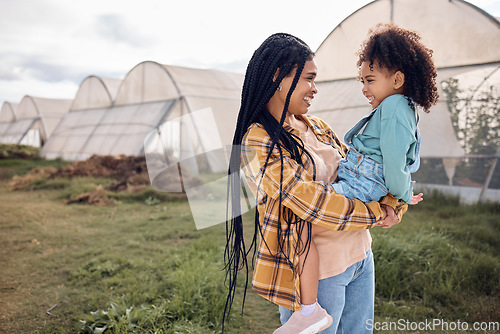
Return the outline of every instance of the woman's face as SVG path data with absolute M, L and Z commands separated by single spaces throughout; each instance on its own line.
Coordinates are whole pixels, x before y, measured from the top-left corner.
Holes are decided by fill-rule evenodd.
M 288 115 L 302 115 L 307 113 L 315 94 L 318 92 L 315 84 L 315 80 L 317 75 L 317 67 L 314 59 L 305 63 L 302 73 L 292 94 L 288 110 Z M 286 100 L 286 97 L 296 73 L 296 68 L 290 74 L 283 79 L 280 85 L 283 88 L 277 92 L 277 96 L 283 107 Z

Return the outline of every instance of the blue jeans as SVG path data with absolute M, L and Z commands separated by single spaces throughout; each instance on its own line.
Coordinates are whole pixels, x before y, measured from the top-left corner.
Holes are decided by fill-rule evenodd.
M 338 172 L 339 181 L 331 185 L 336 192 L 345 196 L 350 199 L 357 198 L 364 202 L 377 201 L 388 193 L 383 174 L 383 165 L 358 153 L 352 146 L 349 150 L 346 158 L 340 161 Z
M 372 331 L 367 329 L 370 318 L 373 323 L 374 315 L 374 288 L 375 284 L 373 255 L 371 250 L 368 250 L 366 258 L 354 264 L 348 268 L 342 273 L 332 277 L 320 280 L 318 290 L 318 302 L 333 318 L 333 324 L 327 329 L 321 332 L 324 334 L 359 334 L 372 333 Z M 284 324 L 294 312 L 284 307 L 279 306 L 281 324 Z

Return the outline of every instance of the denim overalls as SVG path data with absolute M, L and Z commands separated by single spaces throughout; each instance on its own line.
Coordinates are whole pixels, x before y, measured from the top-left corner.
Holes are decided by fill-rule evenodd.
M 364 156 L 355 150 L 352 144 L 353 137 L 359 133 L 375 113 L 378 108 L 374 108 L 369 115 L 365 116 L 350 130 L 346 134 L 343 141 L 349 146 L 349 150 L 345 159 L 340 160 L 338 173 L 339 179 L 338 183 L 331 184 L 336 192 L 342 194 L 351 199 L 357 198 L 364 202 L 377 201 L 388 193 L 383 174 L 383 165 L 371 159 Z M 419 131 L 417 125 L 416 136 L 417 142 L 415 146 L 415 161 L 408 166 L 410 173 L 414 173 L 418 170 L 420 163 L 420 155 L 419 155 L 421 140 Z M 418 125 L 418 115 L 415 110 L 417 121 Z

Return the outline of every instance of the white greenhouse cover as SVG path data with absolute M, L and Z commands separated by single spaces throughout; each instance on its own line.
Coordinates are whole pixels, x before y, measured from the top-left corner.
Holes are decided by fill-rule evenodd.
M 63 99 L 52 99 L 28 96 L 24 96 L 18 106 L 15 116 L 15 121 L 11 123 L 0 139 L 2 143 L 23 144 L 37 146 L 41 146 L 51 135 L 57 125 L 63 117 L 69 110 L 71 100 Z
M 105 86 L 109 92 L 109 85 L 100 84 L 98 78 L 88 78 L 82 82 L 81 91 L 77 92 L 79 103 L 74 102 L 71 110 L 61 122 L 52 136 L 42 149 L 41 154 L 47 158 L 59 157 L 69 160 L 83 160 L 93 155 L 144 155 L 145 139 L 162 129 L 162 153 L 169 153 L 168 160 L 172 162 L 203 154 L 212 171 L 221 171 L 228 165 L 219 158 L 210 157 L 209 153 L 215 147 L 230 144 L 234 130 L 240 99 L 243 75 L 214 70 L 188 68 L 164 65 L 149 60 L 138 64 L 129 72 L 121 83 L 111 104 L 102 99 L 103 104 L 85 102 L 85 96 L 92 96 L 85 91 L 93 89 L 104 96 Z M 202 119 L 189 116 L 193 112 L 208 109 L 217 126 L 207 129 Z M 158 140 L 152 140 L 146 148 L 153 152 L 158 149 Z M 194 172 L 199 167 L 195 165 Z
M 111 107 L 121 84 L 122 80 L 118 79 L 93 76 L 88 76 L 81 83 L 71 106 L 71 110 L 83 110 L 90 109 Z
M 317 84 L 319 92 L 313 101 L 310 113 L 319 117 L 326 121 L 332 128 L 335 133 L 343 140 L 345 134 L 357 121 L 370 112 L 370 106 L 361 92 L 361 85 L 357 79 L 351 79 L 347 80 L 340 80 L 328 82 L 321 82 Z M 419 109 L 419 113 L 420 117 L 419 126 L 422 137 L 421 157 L 426 158 L 459 157 L 463 156 L 463 150 L 456 139 L 454 131 L 451 122 L 447 106 L 444 101 L 440 101 L 438 104 L 432 107 L 430 113 L 426 113 Z
M 163 101 L 154 103 L 94 109 L 72 111 L 61 121 L 53 135 L 42 148 L 40 154 L 45 157 L 51 159 L 59 157 L 65 160 L 84 160 L 93 155 L 126 155 L 135 156 L 141 154 L 143 137 L 166 115 L 174 101 Z
M 15 122 L 16 116 L 16 112 L 18 107 L 18 103 L 12 103 L 7 101 L 2 104 L 2 107 L 0 111 L 0 143 L 8 143 L 8 140 L 4 135 L 11 124 L 11 123 Z
M 318 66 L 318 93 L 309 112 L 326 120 L 341 138 L 361 117 L 371 110 L 361 91 L 361 85 L 357 80 L 358 70 L 356 66 L 357 58 L 356 53 L 367 36 L 369 29 L 381 22 L 392 22 L 405 28 L 418 31 L 422 37 L 423 42 L 434 51 L 433 57 L 438 68 L 438 84 L 440 99 L 437 105 L 432 107 L 429 114 L 420 111 L 420 129 L 422 136 L 421 157 L 461 157 L 465 154 L 457 140 L 451 122 L 444 95 L 441 89 L 441 81 L 465 72 L 494 64 L 500 64 L 500 23 L 494 18 L 466 1 L 456 0 L 376 0 L 356 11 L 337 26 L 319 47 L 316 53 L 316 59 Z
M 316 53 L 316 58 L 318 65 L 318 81 L 327 81 L 346 78 L 355 78 L 358 73 L 356 66 L 357 58 L 356 53 L 367 36 L 369 29 L 373 27 L 378 23 L 387 23 L 392 22 L 402 27 L 419 32 L 425 45 L 434 51 L 433 58 L 438 68 L 444 68 L 500 62 L 500 24 L 498 20 L 477 7 L 463 0 L 376 0 L 357 10 L 338 25 L 321 44 Z
M 497 94 L 500 95 L 500 64 L 498 65 L 481 67 L 481 68 L 464 72 L 454 77 L 454 78 L 458 80 L 460 90 L 471 92 L 475 92 L 474 93 L 473 99 L 478 97 L 482 92 L 488 92 L 492 89 L 496 90 Z

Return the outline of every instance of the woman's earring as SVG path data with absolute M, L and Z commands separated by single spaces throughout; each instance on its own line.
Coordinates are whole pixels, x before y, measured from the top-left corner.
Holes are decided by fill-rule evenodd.
M 277 91 L 281 91 L 282 90 L 282 86 L 279 86 L 277 89 Z

